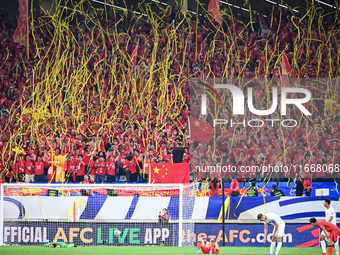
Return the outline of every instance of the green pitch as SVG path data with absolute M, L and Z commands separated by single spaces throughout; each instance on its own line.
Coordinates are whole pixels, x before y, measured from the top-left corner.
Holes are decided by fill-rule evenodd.
M 117 255 L 125 254 L 130 255 L 151 255 L 168 254 L 193 255 L 197 252 L 195 247 L 184 247 L 180 248 L 176 247 L 166 247 L 144 246 L 133 247 L 133 246 L 120 247 L 108 246 L 93 246 L 69 248 L 50 248 L 39 246 L 0 246 L 0 255 L 14 255 L 18 254 L 33 255 L 47 255 L 51 254 L 76 255 Z M 269 247 L 264 248 L 252 247 L 220 247 L 220 254 L 241 255 L 265 255 L 269 252 Z M 321 248 L 282 248 L 279 255 L 292 255 L 296 254 L 301 255 L 321 255 Z

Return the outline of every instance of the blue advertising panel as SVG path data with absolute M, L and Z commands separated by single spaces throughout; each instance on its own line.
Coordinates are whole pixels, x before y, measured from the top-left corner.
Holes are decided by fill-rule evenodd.
M 61 241 L 78 245 L 160 245 L 163 240 L 166 246 L 178 246 L 178 223 L 163 224 L 153 223 L 95 223 L 39 222 L 5 222 L 4 231 L 4 244 L 39 245 L 54 241 Z M 263 224 L 226 224 L 226 229 L 225 238 L 227 246 L 250 246 L 257 247 L 268 246 L 268 241 L 270 243 L 272 227 L 269 227 L 269 233 L 267 237 L 267 244 L 263 243 L 264 236 L 263 232 L 264 228 Z M 297 224 L 287 224 L 283 241 L 283 247 L 313 247 L 319 245 L 319 230 L 311 225 Z M 199 238 L 208 239 L 213 238 L 222 246 L 222 224 L 202 223 L 196 223 L 194 233 L 188 231 L 183 231 L 183 243 L 188 243 L 193 240 L 195 245 Z M 121 236 L 115 236 L 113 232 L 118 229 L 121 231 Z
M 59 242 L 73 243 L 77 245 L 160 245 L 164 240 L 164 244 L 168 246 L 178 246 L 178 240 L 173 237 L 178 236 L 178 224 L 172 224 L 150 223 L 145 224 L 141 223 L 104 223 L 56 222 L 5 222 L 4 227 L 4 244 L 36 245 L 41 245 L 50 242 Z M 119 230 L 121 234 L 117 236 L 114 234 L 115 230 Z
M 226 245 L 229 246 L 248 246 L 259 247 L 268 246 L 268 242 L 271 241 L 273 226 L 269 226 L 267 238 L 267 244 L 263 244 L 264 236 L 264 224 L 230 224 L 226 223 L 225 235 Z M 319 245 L 319 229 L 309 224 L 286 224 L 285 233 L 283 237 L 283 247 L 313 247 Z M 222 224 L 213 224 L 203 223 L 201 224 L 195 224 L 195 243 L 200 238 L 208 240 L 212 238 L 216 240 L 221 246 L 223 237 Z M 184 238 L 189 237 L 186 234 Z

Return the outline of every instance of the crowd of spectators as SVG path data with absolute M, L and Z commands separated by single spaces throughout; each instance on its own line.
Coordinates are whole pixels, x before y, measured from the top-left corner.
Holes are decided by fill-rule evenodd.
M 35 14 L 34 21 L 30 26 L 30 35 L 28 48 L 14 42 L 13 36 L 17 23 L 1 12 L 0 49 L 1 68 L 0 73 L 0 172 L 6 182 L 28 181 L 33 182 L 81 182 L 89 178 L 92 182 L 147 181 L 148 164 L 154 162 L 173 162 L 173 148 L 180 147 L 182 157 L 175 162 L 190 162 L 195 170 L 197 165 L 219 163 L 237 166 L 238 179 L 265 178 L 266 174 L 259 172 L 239 173 L 240 166 L 271 164 L 296 166 L 292 172 L 285 173 L 284 177 L 293 178 L 300 174 L 301 166 L 308 164 L 334 165 L 339 164 L 340 121 L 339 116 L 339 84 L 328 80 L 339 76 L 340 21 L 334 12 L 326 15 L 317 12 L 302 19 L 302 13 L 296 13 L 283 8 L 252 15 L 252 22 L 240 10 L 234 9 L 227 10 L 222 17 L 223 22 L 220 29 L 208 14 L 197 18 L 184 17 L 170 9 L 162 10 L 158 13 L 148 13 L 148 19 L 127 13 L 89 16 L 87 8 L 72 14 L 63 13 L 63 22 L 45 15 Z M 214 149 L 203 143 L 190 141 L 188 129 L 188 115 L 199 110 L 198 104 L 190 97 L 190 79 L 199 79 L 235 77 L 277 79 L 281 77 L 281 59 L 283 52 L 287 56 L 292 68 L 289 76 L 300 78 L 318 78 L 321 82 L 307 86 L 312 92 L 313 98 L 308 109 L 313 113 L 311 118 L 303 118 L 297 109 L 289 111 L 288 116 L 300 120 L 298 128 L 282 130 L 279 126 L 268 126 L 257 130 L 251 127 L 221 129 L 218 136 L 219 145 Z M 254 82 L 254 92 L 259 101 L 255 104 L 260 108 L 266 105 L 267 86 Z M 194 174 L 195 178 L 205 179 L 222 176 L 203 172 Z M 330 171 L 314 173 L 313 177 L 339 177 Z M 271 87 L 278 85 L 273 81 Z

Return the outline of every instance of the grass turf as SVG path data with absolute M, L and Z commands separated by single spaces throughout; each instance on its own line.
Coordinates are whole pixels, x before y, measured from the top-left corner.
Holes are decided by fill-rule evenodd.
M 132 255 L 146 254 L 150 255 L 169 254 L 192 255 L 196 253 L 196 247 L 167 247 L 145 246 L 121 246 L 117 247 L 113 246 L 94 246 L 70 248 L 49 248 L 41 246 L 0 246 L 0 255 L 14 255 L 18 254 L 33 255 L 47 255 L 52 254 L 75 255 L 94 255 L 98 254 L 103 255 L 123 254 Z M 269 252 L 269 247 L 264 248 L 254 247 L 220 247 L 220 254 L 233 254 L 238 255 L 242 254 L 253 255 L 265 255 Z M 301 255 L 317 255 L 321 254 L 321 248 L 282 248 L 279 255 L 292 255 L 296 254 Z

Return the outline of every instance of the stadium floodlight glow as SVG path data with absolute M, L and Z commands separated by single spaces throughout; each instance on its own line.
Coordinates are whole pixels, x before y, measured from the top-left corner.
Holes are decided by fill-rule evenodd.
M 150 0 L 153 2 L 167 6 L 169 4 L 155 0 Z
M 236 8 L 241 9 L 245 11 L 249 12 L 249 10 L 236 5 L 232 4 L 222 1 L 219 1 L 222 3 Z
M 278 4 L 276 2 L 269 0 L 264 0 L 275 5 Z
M 189 10 L 187 10 L 187 12 L 197 15 L 197 13 L 193 11 Z M 202 14 L 199 14 L 199 16 L 202 16 Z
M 133 13 L 138 14 L 143 16 L 147 16 L 148 15 L 135 11 L 133 11 Z
M 325 5 L 329 7 L 337 9 L 336 7 L 328 3 L 318 0 L 316 0 L 317 2 Z M 339 8 L 339 10 L 340 10 L 340 9 Z
M 107 3 L 95 0 L 90 0 L 93 2 L 99 3 L 105 5 L 113 7 L 117 9 L 127 10 L 128 9 L 118 6 L 117 6 Z
M 113 7 L 117 9 L 121 9 L 122 10 L 127 11 L 128 9 L 118 6 L 103 2 L 96 0 L 90 0 L 93 2 L 99 3 L 105 5 Z M 132 11 L 132 12 L 140 15 L 141 13 L 136 11 Z M 146 14 L 141 14 L 144 16 L 149 16 Z
M 279 4 L 273 1 L 269 0 L 264 0 L 274 5 L 278 4 L 279 6 L 284 8 L 288 9 L 288 7 L 281 4 Z M 293 11 L 299 13 L 299 11 L 298 10 L 292 9 Z
M 239 8 L 240 10 L 241 7 L 235 5 L 222 1 L 220 2 L 227 5 L 237 8 Z

